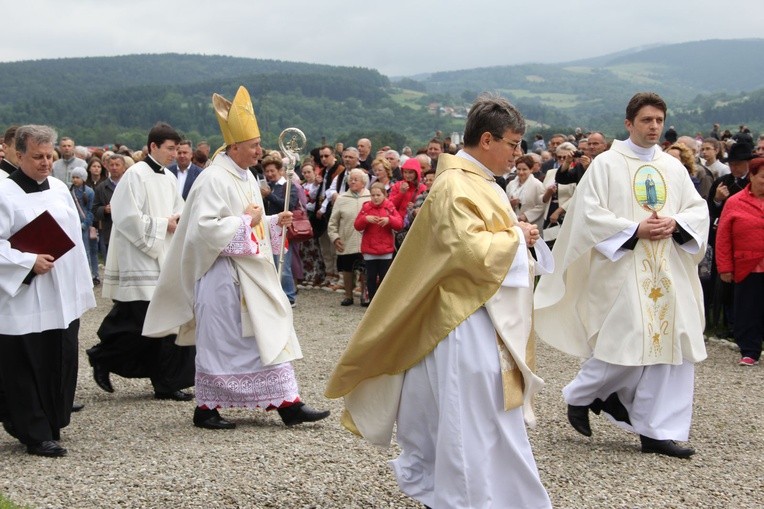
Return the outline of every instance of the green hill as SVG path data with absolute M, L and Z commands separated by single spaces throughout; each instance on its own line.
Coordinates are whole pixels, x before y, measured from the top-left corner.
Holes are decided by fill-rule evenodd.
M 294 125 L 307 133 L 311 147 L 324 142 L 355 143 L 359 136 L 371 136 L 374 146 L 421 146 L 438 130 L 447 133 L 463 130 L 464 113 L 479 92 L 497 91 L 514 101 L 536 129 L 546 133 L 580 126 L 620 135 L 625 104 L 635 91 L 649 89 L 663 94 L 671 105 L 670 119 L 683 132 L 706 131 L 713 121 L 733 126 L 744 122 L 756 130 L 764 121 L 760 87 L 764 84 L 764 69 L 750 64 L 752 57 L 764 50 L 764 39 L 730 41 L 709 41 L 652 47 L 561 64 L 527 64 L 435 73 L 399 79 L 396 83 L 373 69 L 218 56 L 173 54 L 57 59 L 0 63 L 0 128 L 13 123 L 48 123 L 81 144 L 98 145 L 120 142 L 135 147 L 143 145 L 147 131 L 156 121 L 167 121 L 193 139 L 208 138 L 213 144 L 221 142 L 209 99 L 214 91 L 231 98 L 240 83 L 250 89 L 266 147 L 274 147 L 280 130 Z
M 438 73 L 420 77 L 419 81 L 429 93 L 468 96 L 483 90 L 496 90 L 521 105 L 531 103 L 543 108 L 551 108 L 563 114 L 576 124 L 603 129 L 614 125 L 613 115 L 622 117 L 622 112 L 630 96 L 638 90 L 652 90 L 661 94 L 675 110 L 690 108 L 698 99 L 697 95 L 739 94 L 753 91 L 764 86 L 764 68 L 754 64 L 753 56 L 764 53 L 764 39 L 747 39 L 743 40 L 712 40 L 666 45 L 660 45 L 582 60 L 557 64 L 529 64 L 491 67 Z M 742 122 L 754 122 L 761 118 L 746 114 Z

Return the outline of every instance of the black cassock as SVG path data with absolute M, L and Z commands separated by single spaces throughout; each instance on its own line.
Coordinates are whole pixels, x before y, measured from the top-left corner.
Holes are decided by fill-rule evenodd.
M 78 342 L 79 320 L 73 320 L 66 329 L 56 329 L 21 335 L 0 335 L 0 419 L 6 428 L 12 430 L 18 439 L 25 445 L 60 439 L 60 430 L 69 424 L 76 386 L 78 365 Z M 50 189 L 47 179 L 41 185 L 17 169 L 8 177 L 15 182 L 27 193 L 41 192 Z M 35 276 L 31 271 L 25 282 L 29 284 Z

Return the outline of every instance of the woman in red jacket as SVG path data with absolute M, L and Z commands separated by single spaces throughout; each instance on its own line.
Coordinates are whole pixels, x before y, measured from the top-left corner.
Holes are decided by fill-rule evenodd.
M 734 289 L 734 337 L 740 348 L 741 356 L 739 364 L 743 366 L 752 366 L 758 363 L 761 355 L 764 336 L 764 315 L 759 307 L 764 300 L 764 169 L 764 158 L 755 158 L 749 164 L 749 183 L 745 188 L 728 199 L 722 211 L 716 238 L 716 259 L 718 272 L 722 281 L 736 283 Z
M 421 166 L 416 158 L 410 158 L 403 164 L 402 168 L 403 180 L 395 183 L 390 190 L 389 198 L 397 210 L 401 217 L 406 217 L 408 206 L 414 202 L 417 197 L 427 189 L 425 185 L 421 182 Z
M 393 230 L 400 230 L 403 225 L 403 219 L 391 201 L 387 199 L 384 184 L 377 182 L 371 186 L 371 201 L 364 203 L 354 223 L 354 228 L 362 233 L 361 250 L 366 266 L 368 300 L 361 299 L 361 306 L 368 306 L 391 265 L 394 248 L 394 235 Z

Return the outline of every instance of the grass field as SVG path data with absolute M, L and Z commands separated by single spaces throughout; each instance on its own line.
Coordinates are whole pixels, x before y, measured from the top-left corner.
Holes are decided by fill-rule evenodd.
M 524 98 L 538 98 L 544 105 L 557 108 L 571 108 L 577 105 L 579 101 L 576 94 L 552 93 L 538 93 L 525 89 L 506 89 L 501 92 L 505 92 L 511 96 L 521 99 Z
M 405 89 L 392 89 L 395 91 L 389 95 L 395 102 L 403 106 L 411 107 L 412 109 L 419 110 L 424 107 L 416 102 L 418 99 L 425 95 L 424 93 Z

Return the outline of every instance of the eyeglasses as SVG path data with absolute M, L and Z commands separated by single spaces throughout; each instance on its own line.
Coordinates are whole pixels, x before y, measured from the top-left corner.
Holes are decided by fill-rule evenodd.
M 506 139 L 502 137 L 501 138 L 493 136 L 497 140 L 506 142 L 512 150 L 514 150 L 519 146 L 521 145 L 521 141 L 516 142 L 509 140 Z

